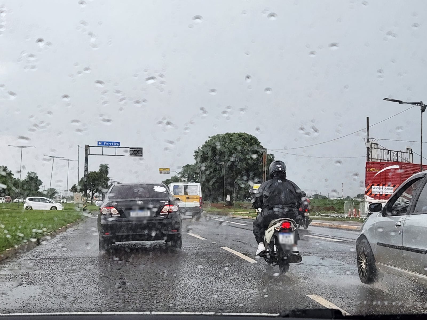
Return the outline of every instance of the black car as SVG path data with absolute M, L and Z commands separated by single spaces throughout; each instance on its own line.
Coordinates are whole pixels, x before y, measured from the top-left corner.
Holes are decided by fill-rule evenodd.
M 111 245 L 118 242 L 131 241 L 147 241 L 164 240 L 169 243 L 174 247 L 181 248 L 182 244 L 181 229 L 181 218 L 177 204 L 164 184 L 155 184 L 146 183 L 142 184 L 117 184 L 111 187 L 107 194 L 105 199 L 100 208 L 98 219 L 99 247 L 101 251 L 110 249 Z

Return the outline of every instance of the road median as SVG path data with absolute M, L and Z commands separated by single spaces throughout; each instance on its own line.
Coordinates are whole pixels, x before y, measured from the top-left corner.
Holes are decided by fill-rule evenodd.
M 25 252 L 30 250 L 69 228 L 74 226 L 84 219 L 84 215 L 75 209 L 74 205 L 66 205 L 64 210 L 50 210 L 46 211 L 26 210 L 22 210 L 22 205 L 12 204 L 5 204 L 0 207 L 0 261 L 10 258 L 21 252 Z

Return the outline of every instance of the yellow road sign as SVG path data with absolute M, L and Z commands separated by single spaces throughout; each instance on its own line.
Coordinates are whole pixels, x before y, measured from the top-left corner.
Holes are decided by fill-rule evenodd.
M 159 173 L 162 174 L 170 174 L 170 168 L 159 168 Z

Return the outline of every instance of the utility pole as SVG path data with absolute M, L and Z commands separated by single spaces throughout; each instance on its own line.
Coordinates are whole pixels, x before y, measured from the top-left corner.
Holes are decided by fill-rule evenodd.
M 420 122 L 421 126 L 420 131 L 420 172 L 423 171 L 423 132 L 422 128 L 423 122 L 423 114 L 425 111 L 427 107 L 422 101 L 416 102 L 405 102 L 401 100 L 392 99 L 388 98 L 384 98 L 383 100 L 392 102 L 396 102 L 400 104 L 407 104 L 417 106 L 421 107 L 420 108 Z
M 262 160 L 263 176 L 263 181 L 264 183 L 267 179 L 267 149 L 264 149 L 263 152 Z
M 52 185 L 53 169 L 54 165 L 54 161 L 56 158 L 61 159 L 64 157 L 53 156 L 49 156 L 45 155 L 46 156 L 52 158 L 51 176 L 50 179 L 50 187 L 49 187 L 50 189 Z
M 342 183 L 342 199 L 344 199 L 343 193 L 344 187 L 344 183 Z
M 66 161 L 67 161 L 67 181 L 66 179 L 67 187 L 67 194 L 68 196 L 69 188 L 69 177 L 68 179 L 69 175 L 69 165 L 70 161 L 76 161 L 78 160 L 66 159 L 60 159 Z
M 79 173 L 80 163 L 79 158 L 80 160 L 79 155 L 80 145 L 78 145 L 78 152 L 77 163 L 78 161 L 77 168 L 78 177 L 77 182 L 77 186 L 78 186 L 80 179 Z
M 84 196 L 87 200 L 87 183 L 88 167 L 88 163 L 89 149 L 89 145 L 85 145 L 85 157 L 84 174 Z
M 369 162 L 370 160 L 370 146 L 369 129 L 369 117 L 367 117 L 367 136 L 366 140 L 367 152 L 367 160 L 365 161 Z
M 35 146 L 21 146 L 9 145 L 7 146 L 18 148 L 20 149 L 20 168 L 19 173 L 20 171 L 20 180 L 22 180 L 22 166 L 23 152 L 22 150 L 26 148 L 31 148 Z

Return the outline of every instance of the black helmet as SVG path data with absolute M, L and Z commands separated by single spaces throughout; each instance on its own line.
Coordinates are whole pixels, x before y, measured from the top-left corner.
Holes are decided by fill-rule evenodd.
M 281 173 L 282 175 L 286 175 L 286 166 L 283 161 L 276 160 L 271 163 L 269 167 L 269 174 L 270 178 L 271 178 Z

